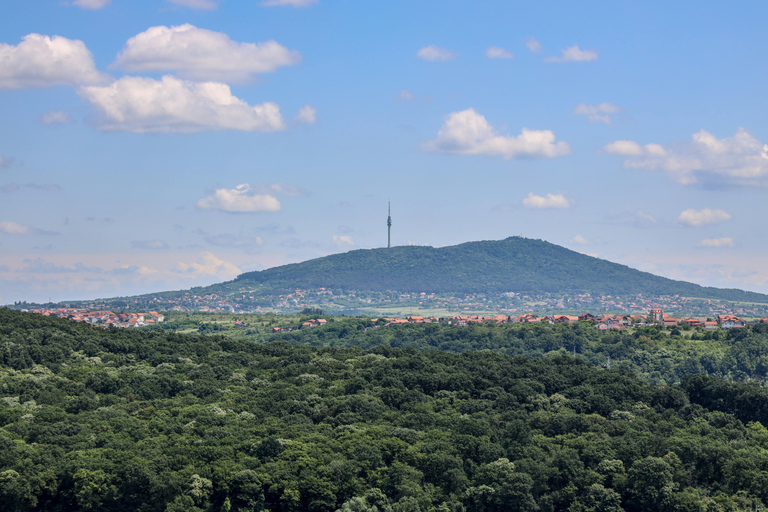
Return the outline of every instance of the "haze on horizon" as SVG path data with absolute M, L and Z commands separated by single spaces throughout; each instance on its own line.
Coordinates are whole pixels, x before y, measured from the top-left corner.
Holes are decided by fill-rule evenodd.
M 768 292 L 768 239 L 762 236 L 768 178 L 768 96 L 768 34 L 764 28 L 768 5 L 754 0 L 728 4 L 646 1 L 511 5 L 504 1 L 338 2 L 327 0 L 44 0 L 4 2 L 0 9 L 0 228 L 0 303 L 95 298 L 185 288 L 231 279 L 240 273 L 354 249 L 387 246 L 387 200 L 392 199 L 392 245 L 421 244 L 440 246 L 519 235 L 544 240 L 648 272 L 705 285 Z

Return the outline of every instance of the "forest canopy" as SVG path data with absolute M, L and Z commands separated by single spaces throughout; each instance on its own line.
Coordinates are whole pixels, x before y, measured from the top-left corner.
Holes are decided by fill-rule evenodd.
M 315 347 L 279 341 L 263 344 L 219 336 L 188 336 L 166 331 L 99 329 L 84 324 L 0 309 L 0 499 L 4 510 L 231 511 L 259 510 L 362 511 L 533 511 L 756 510 L 768 501 L 768 391 L 753 383 L 731 383 L 704 374 L 683 375 L 680 385 L 658 387 L 622 370 L 604 368 L 565 354 L 527 359 L 478 349 L 459 353 L 409 347 Z

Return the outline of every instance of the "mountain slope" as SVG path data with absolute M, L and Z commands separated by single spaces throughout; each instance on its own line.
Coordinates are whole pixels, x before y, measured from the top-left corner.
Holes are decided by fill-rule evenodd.
M 458 293 L 584 293 L 618 295 L 646 294 L 651 295 L 680 295 L 693 297 L 768 303 L 768 295 L 732 289 L 711 288 L 665 278 L 615 263 L 581 254 L 545 241 L 514 237 L 503 240 L 472 242 L 441 248 L 409 246 L 386 249 L 357 250 L 244 274 L 229 283 L 225 287 L 262 285 L 274 292 L 300 289 L 327 288 L 338 290 Z

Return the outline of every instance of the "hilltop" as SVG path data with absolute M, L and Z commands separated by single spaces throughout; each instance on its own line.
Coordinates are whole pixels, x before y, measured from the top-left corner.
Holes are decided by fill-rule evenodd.
M 324 288 L 345 291 L 432 293 L 485 294 L 518 293 L 529 295 L 550 294 L 637 295 L 676 295 L 746 302 L 768 303 L 768 295 L 740 290 L 704 287 L 691 283 L 665 278 L 605 260 L 585 255 L 545 241 L 516 237 L 497 241 L 481 241 L 440 248 L 416 246 L 358 250 L 243 274 L 231 282 L 209 287 L 209 291 L 242 287 L 262 286 L 278 293 L 301 289 Z
M 441 314 L 449 312 L 518 312 L 575 311 L 637 312 L 660 306 L 670 313 L 711 316 L 720 313 L 733 313 L 744 316 L 763 317 L 768 315 L 768 295 L 741 290 L 706 287 L 662 277 L 573 251 L 546 241 L 515 237 L 497 241 L 480 241 L 445 247 L 405 246 L 389 248 L 355 250 L 244 274 L 231 281 L 182 291 L 168 291 L 137 296 L 70 302 L 65 304 L 82 308 L 144 311 L 161 310 L 247 312 L 296 312 L 316 306 L 325 310 L 353 314 L 395 315 L 417 309 L 427 314 Z M 33 308 L 39 305 L 16 303 L 15 308 Z

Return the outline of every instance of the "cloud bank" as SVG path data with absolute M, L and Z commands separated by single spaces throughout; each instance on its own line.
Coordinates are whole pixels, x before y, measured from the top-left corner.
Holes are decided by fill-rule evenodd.
M 701 183 L 720 183 L 743 186 L 768 186 L 768 145 L 762 143 L 743 128 L 739 128 L 735 135 L 721 139 L 716 138 L 712 133 L 702 130 L 693 134 L 690 142 L 664 145 L 654 144 L 641 145 L 633 141 L 623 140 L 613 142 L 603 147 L 606 153 L 625 156 L 624 166 L 628 168 L 663 171 L 678 183 L 686 185 Z

